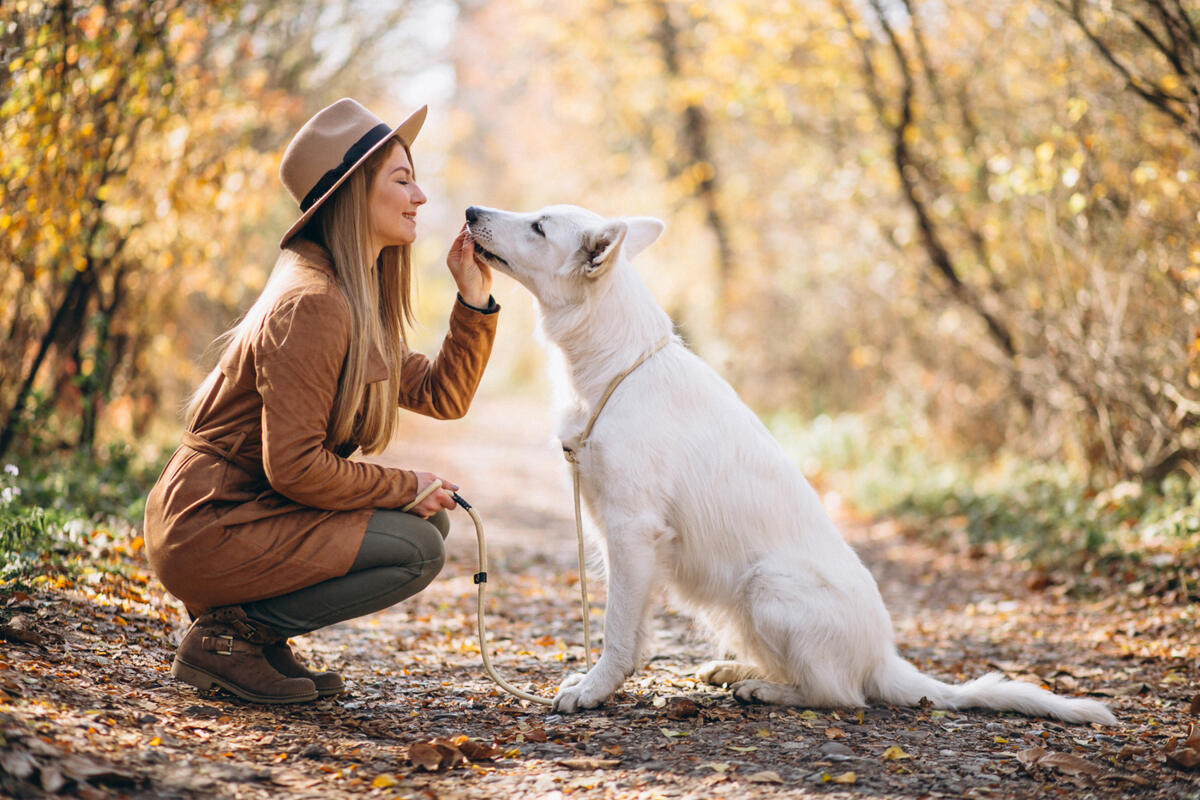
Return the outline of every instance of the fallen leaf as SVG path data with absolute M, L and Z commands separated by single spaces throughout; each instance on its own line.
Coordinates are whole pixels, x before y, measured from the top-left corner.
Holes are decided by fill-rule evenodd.
M 1124 745 L 1114 758 L 1119 761 L 1126 760 L 1134 756 L 1143 755 L 1149 752 L 1150 748 L 1145 746 Z
M 846 734 L 845 731 L 838 727 L 830 726 L 825 731 L 826 738 L 833 740 L 844 738 Z
M 759 749 L 757 746 L 745 746 L 727 745 L 727 748 L 736 752 L 744 753 L 753 752 Z
M 823 775 L 823 780 L 834 783 L 841 784 L 852 784 L 856 783 L 856 773 L 852 772 L 846 772 L 835 776 Z
M 665 736 L 669 738 L 676 738 L 687 737 L 691 735 L 690 732 L 674 730 L 666 728 L 660 728 L 660 732 Z
M 504 751 L 497 747 L 479 742 L 468 740 L 462 742 L 457 745 L 458 749 L 471 761 L 488 761 L 493 760 L 504 755 Z
M 724 773 L 728 771 L 730 767 L 729 763 L 721 762 L 712 762 L 710 763 L 705 763 L 698 766 L 703 767 L 707 767 L 718 773 Z
M 394 786 L 399 783 L 394 776 L 387 774 L 382 774 L 374 778 L 371 785 L 376 788 L 386 788 Z
M 1200 765 L 1200 727 L 1195 723 L 1191 723 L 1188 728 L 1187 736 L 1182 745 L 1179 745 L 1176 737 L 1169 738 L 1164 748 L 1167 761 L 1176 766 L 1187 769 L 1193 769 Z
M 695 717 L 700 713 L 700 708 L 695 702 L 687 698 L 679 697 L 673 697 L 667 703 L 667 718 L 674 720 L 680 720 Z
M 547 735 L 544 728 L 530 728 L 528 729 L 519 729 L 518 733 L 523 736 L 525 741 L 532 742 L 547 742 Z
M 763 783 L 782 784 L 784 779 L 775 771 L 765 770 L 746 776 L 745 780 L 752 783 Z
M 910 754 L 906 753 L 902 748 L 897 745 L 892 745 L 885 750 L 882 755 L 882 758 L 886 760 L 899 760 L 913 758 Z
M 409 746 L 406 755 L 407 760 L 416 766 L 431 772 L 436 771 L 441 767 L 443 757 L 441 751 L 430 743 L 416 743 Z
M 35 620 L 27 615 L 23 614 L 16 614 L 6 624 L 0 625 L 0 638 L 10 641 L 39 645 L 43 643 L 45 636 L 35 629 Z
M 1039 767 L 1053 768 L 1067 775 L 1081 775 L 1091 777 L 1097 777 L 1104 773 L 1103 769 L 1077 756 L 1071 754 L 1052 752 L 1040 747 L 1034 747 L 1019 751 L 1016 755 L 1017 760 L 1026 768 Z
M 1200 713 L 1200 693 L 1197 693 L 1192 699 L 1189 705 L 1189 713 L 1195 715 Z

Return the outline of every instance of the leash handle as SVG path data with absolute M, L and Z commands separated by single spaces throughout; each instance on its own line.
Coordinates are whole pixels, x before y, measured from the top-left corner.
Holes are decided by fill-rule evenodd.
M 442 480 L 436 479 L 425 488 L 421 490 L 411 502 L 401 508 L 401 512 L 409 512 L 430 495 L 442 487 Z

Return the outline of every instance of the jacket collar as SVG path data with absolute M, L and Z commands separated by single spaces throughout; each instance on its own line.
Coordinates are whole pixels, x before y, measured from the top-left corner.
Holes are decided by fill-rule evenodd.
M 285 248 L 295 254 L 300 262 L 306 265 L 318 268 L 332 275 L 334 271 L 331 255 L 323 246 L 315 242 L 299 237 L 294 237 Z

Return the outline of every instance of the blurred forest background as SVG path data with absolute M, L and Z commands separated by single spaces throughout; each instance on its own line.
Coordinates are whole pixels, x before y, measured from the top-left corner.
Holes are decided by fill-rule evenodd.
M 1036 551 L 1149 558 L 1164 567 L 1195 549 L 1200 510 L 1200 3 L 1160 0 L 585 0 L 551 5 L 530 0 L 222 0 L 8 0 L 0 12 L 0 452 L 10 521 L 20 503 L 137 515 L 139 496 L 179 434 L 178 406 L 210 363 L 204 348 L 251 303 L 274 261 L 278 236 L 296 214 L 276 175 L 283 145 L 308 115 L 341 96 L 354 96 L 391 121 L 428 102 L 432 113 L 413 153 L 427 195 L 417 252 L 427 347 L 440 338 L 452 288 L 440 264 L 469 203 L 524 210 L 573 201 L 606 214 L 656 214 L 669 228 L 637 265 L 690 344 L 732 382 L 818 481 L 839 490 L 861 509 L 908 516 L 926 530 L 964 531 L 975 542 L 1007 536 Z M 506 315 L 487 391 L 541 390 L 542 351 L 531 343 L 531 300 L 501 276 L 495 289 Z

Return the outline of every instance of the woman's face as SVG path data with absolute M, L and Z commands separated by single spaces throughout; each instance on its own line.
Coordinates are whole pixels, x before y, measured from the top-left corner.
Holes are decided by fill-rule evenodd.
M 368 188 L 368 211 L 370 228 L 374 243 L 380 249 L 390 246 L 413 244 L 416 237 L 416 214 L 418 207 L 426 202 L 427 198 L 415 182 L 412 167 L 404 147 L 396 144 Z

